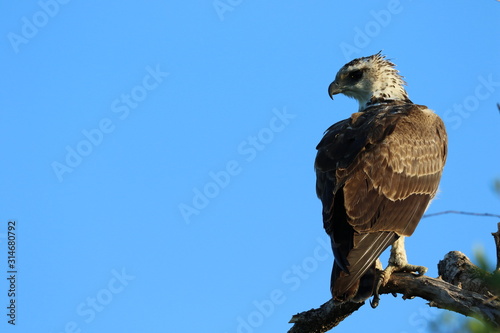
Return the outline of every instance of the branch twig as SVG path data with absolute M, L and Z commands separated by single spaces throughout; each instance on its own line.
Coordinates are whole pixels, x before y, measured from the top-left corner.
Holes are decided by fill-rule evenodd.
M 447 214 L 454 214 L 469 215 L 474 216 L 493 217 L 500 218 L 500 215 L 488 213 L 482 213 L 468 212 L 452 210 L 447 210 L 449 211 L 444 211 L 436 213 L 427 214 L 423 215 L 422 219 L 423 218 L 433 217 L 435 216 Z

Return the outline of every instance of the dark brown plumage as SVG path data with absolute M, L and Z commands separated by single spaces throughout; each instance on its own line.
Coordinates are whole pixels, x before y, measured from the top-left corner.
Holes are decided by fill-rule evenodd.
M 330 93 L 344 93 L 347 89 L 360 103 L 360 111 L 330 127 L 317 147 L 315 166 L 317 176 L 316 191 L 323 204 L 323 218 L 324 228 L 331 238 L 335 261 L 332 273 L 331 289 L 333 297 L 338 301 L 363 301 L 373 294 L 376 282 L 374 273 L 376 260 L 384 250 L 401 236 L 411 236 L 437 190 L 447 153 L 447 138 L 444 124 L 436 114 L 424 106 L 411 103 L 401 85 L 394 89 L 394 85 L 385 89 L 373 89 L 378 85 L 383 87 L 384 77 L 380 73 L 392 70 L 390 78 L 399 80 L 404 83 L 395 70 L 394 65 L 378 54 L 373 56 L 357 59 L 343 67 L 330 87 Z M 345 80 L 354 70 L 364 72 L 358 80 Z M 367 87 L 371 87 L 371 92 L 362 91 Z

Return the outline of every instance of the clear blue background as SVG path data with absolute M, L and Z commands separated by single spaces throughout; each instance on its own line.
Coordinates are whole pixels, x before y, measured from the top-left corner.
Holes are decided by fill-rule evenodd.
M 338 69 L 350 59 L 383 51 L 407 79 L 410 98 L 435 110 L 445 120 L 449 135 L 449 156 L 438 197 L 428 211 L 457 210 L 500 213 L 499 199 L 493 190 L 493 180 L 500 175 L 500 118 L 496 104 L 500 99 L 499 3 L 495 1 L 358 1 L 354 2 L 233 0 L 118 2 L 43 0 L 18 3 L 4 1 L 0 6 L 1 57 L 0 100 L 0 135 L 2 160 L 0 218 L 0 263 L 6 272 L 6 227 L 8 219 L 18 219 L 17 326 L 7 325 L 7 280 L 0 274 L 0 325 L 3 331 L 36 332 L 287 332 L 291 315 L 318 306 L 328 300 L 332 255 L 320 245 L 328 239 L 322 228 L 320 201 L 315 197 L 314 150 L 326 128 L 357 110 L 356 102 L 341 95 L 332 102 L 326 92 Z M 453 215 L 424 219 L 406 245 L 411 263 L 429 266 L 429 276 L 437 276 L 436 264 L 450 250 L 460 250 L 472 257 L 480 245 L 492 261 L 495 255 L 492 237 L 499 219 Z M 405 301 L 385 295 L 376 311 L 366 306 L 343 322 L 335 331 L 429 332 L 429 322 L 441 314 L 419 299 Z M 87 156 L 73 157 L 72 167 L 67 164 L 68 152 L 79 149 Z M 286 123 L 275 120 L 276 112 L 289 115 Z M 196 197 L 197 191 L 209 193 L 205 200 Z M 56 172 L 53 165 L 66 165 L 64 172 Z M 220 174 L 230 163 L 231 175 Z M 93 145 L 83 133 L 93 133 Z M 189 215 L 180 212 L 190 206 Z M 212 179 L 219 174 L 219 185 Z

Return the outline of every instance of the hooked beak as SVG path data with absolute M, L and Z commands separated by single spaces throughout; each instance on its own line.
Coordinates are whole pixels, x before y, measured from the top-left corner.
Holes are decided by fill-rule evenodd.
M 331 99 L 333 100 L 333 95 L 338 94 L 342 92 L 342 90 L 336 81 L 334 81 L 329 85 L 328 92 L 328 93 Z

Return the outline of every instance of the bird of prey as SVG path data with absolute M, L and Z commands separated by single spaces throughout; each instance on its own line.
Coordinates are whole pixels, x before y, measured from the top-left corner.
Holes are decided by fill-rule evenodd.
M 404 237 L 412 235 L 427 207 L 436 194 L 447 155 L 447 134 L 442 120 L 431 110 L 425 106 L 412 103 L 404 89 L 405 82 L 393 63 L 380 53 L 374 55 L 353 60 L 342 67 L 327 90 L 330 96 L 341 93 L 359 101 L 359 110 L 347 119 L 338 122 L 328 128 L 318 146 L 315 168 L 317 178 L 316 192 L 323 205 L 322 211 L 324 228 L 331 239 L 334 259 L 331 281 L 331 292 L 334 300 L 338 303 L 349 301 L 362 302 L 374 295 L 372 306 L 376 306 L 379 300 L 378 289 L 396 271 L 415 272 L 420 275 L 425 273 L 428 268 L 408 264 L 404 247 Z M 392 248 L 388 266 L 378 279 L 376 272 L 378 258 L 391 244 Z

